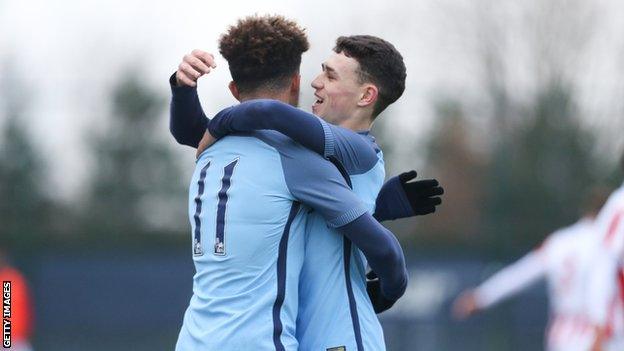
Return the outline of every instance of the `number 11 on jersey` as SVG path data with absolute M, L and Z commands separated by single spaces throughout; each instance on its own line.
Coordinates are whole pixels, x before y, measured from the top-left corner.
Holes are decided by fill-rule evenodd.
M 218 201 L 215 236 L 214 253 L 216 255 L 222 256 L 226 254 L 225 245 L 225 217 L 228 199 L 228 191 L 231 186 L 233 172 L 239 159 L 237 158 L 224 167 L 223 176 L 221 180 L 221 187 L 217 195 Z M 198 182 L 198 193 L 194 200 L 196 207 L 194 218 L 195 225 L 193 245 L 193 256 L 203 256 L 203 251 L 201 233 L 201 223 L 200 216 L 202 209 L 202 196 L 204 192 L 206 175 L 207 171 L 210 166 L 210 161 L 201 170 Z
M 224 174 L 221 183 L 221 188 L 218 194 L 218 203 L 216 225 L 216 229 L 214 249 L 214 255 L 225 255 L 225 216 L 228 199 L 228 195 L 227 193 L 231 185 L 231 178 L 235 167 L 239 160 L 238 158 L 234 160 L 224 168 Z

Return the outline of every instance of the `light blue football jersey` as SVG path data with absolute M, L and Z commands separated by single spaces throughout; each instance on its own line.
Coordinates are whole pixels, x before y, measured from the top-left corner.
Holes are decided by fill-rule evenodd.
M 279 133 L 263 131 L 245 135 L 225 137 L 203 153 L 198 159 L 189 190 L 189 218 L 191 223 L 193 240 L 192 251 L 196 273 L 193 279 L 193 295 L 186 311 L 176 347 L 177 351 L 291 350 L 299 349 L 295 328 L 298 309 L 298 285 L 305 252 L 305 234 L 307 215 L 311 208 L 328 225 L 338 227 L 349 223 L 369 210 L 351 191 L 334 165 Z
M 299 312 L 297 323 L 297 336 L 301 350 L 323 350 L 342 347 L 346 350 L 371 351 L 385 350 L 383 331 L 366 291 L 366 273 L 367 263 L 361 251 L 352 245 L 350 241 L 328 226 L 319 213 L 311 212 L 306 225 L 305 258 L 300 279 Z M 332 126 L 335 138 L 334 142 L 343 164 L 345 171 L 349 175 L 354 192 L 366 204 L 368 212 L 373 213 L 377 196 L 383 184 L 385 176 L 383 154 L 375 142 L 374 138 L 367 133 L 361 133 L 355 136 L 365 140 L 369 149 L 365 153 L 352 150 L 353 145 L 363 146 L 361 142 L 348 142 L 354 134 L 344 133 Z

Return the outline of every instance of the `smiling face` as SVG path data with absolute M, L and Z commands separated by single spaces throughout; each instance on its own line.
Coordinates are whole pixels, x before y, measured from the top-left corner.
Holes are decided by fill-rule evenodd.
M 337 125 L 353 116 L 358 107 L 358 102 L 361 98 L 363 86 L 358 79 L 358 75 L 359 63 L 354 59 L 346 56 L 342 53 L 335 53 L 330 56 L 326 62 L 322 64 L 322 72 L 314 80 L 311 85 L 315 90 L 315 96 L 316 100 L 312 107 L 312 112 L 330 123 Z

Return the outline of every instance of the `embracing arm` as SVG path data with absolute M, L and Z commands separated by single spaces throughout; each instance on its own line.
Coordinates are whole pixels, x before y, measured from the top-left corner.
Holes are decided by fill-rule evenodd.
M 305 147 L 325 157 L 326 153 L 331 151 L 333 140 L 331 133 L 319 118 L 311 114 L 289 105 L 276 100 L 260 99 L 247 101 L 225 109 L 218 113 L 208 124 L 208 131 L 217 139 L 234 132 L 248 132 L 265 129 L 278 131 L 296 141 Z
M 177 71 L 171 76 L 169 80 L 172 92 L 172 97 L 170 111 L 170 131 L 178 143 L 194 147 L 197 147 L 205 131 L 208 121 L 202 110 L 196 90 L 197 80 L 204 75 L 209 74 L 216 66 L 213 55 L 203 50 L 196 49 L 183 57 L 182 61 L 179 65 Z
M 172 93 L 172 97 L 170 107 L 170 132 L 178 143 L 196 148 L 205 131 L 209 121 L 204 113 L 200 103 L 196 87 L 182 86 L 177 85 L 175 75 L 170 76 L 170 84 Z
M 289 137 L 305 147 L 326 158 L 333 157 L 346 167 L 348 174 L 359 174 L 370 170 L 379 161 L 374 144 L 361 135 L 352 130 L 327 123 L 318 117 L 277 100 L 257 99 L 259 100 L 250 100 L 223 110 L 212 119 L 208 127 L 209 134 L 216 139 L 233 132 L 249 132 L 257 130 L 266 129 L 277 131 Z
M 381 285 L 381 291 L 384 297 L 391 301 L 396 301 L 403 295 L 406 289 L 408 281 L 408 276 L 403 252 L 399 243 L 394 235 L 375 220 L 370 214 L 366 213 L 355 220 L 337 229 L 337 230 L 351 240 L 364 254 L 371 268 L 376 274 L 380 281 Z
M 257 130 L 275 130 L 289 137 L 308 149 L 327 158 L 334 158 L 347 168 L 347 174 L 351 171 L 366 171 L 375 165 L 378 161 L 376 150 L 354 131 L 328 124 L 316 116 L 279 101 L 267 99 L 255 99 L 225 109 L 220 112 L 209 122 L 208 129 L 212 137 L 219 138 L 234 132 L 249 132 Z M 391 220 L 432 213 L 441 202 L 438 196 L 444 193 L 436 180 L 409 181 L 416 177 L 416 171 L 411 171 L 390 179 L 382 188 L 377 199 L 374 217 L 380 221 Z
M 353 242 L 363 252 L 371 267 L 377 274 L 381 283 L 381 290 L 385 298 L 394 301 L 404 293 L 407 283 L 407 275 L 404 256 L 398 241 L 394 235 L 375 220 L 362 202 L 348 186 L 341 173 L 329 162 L 307 151 L 283 157 L 284 173 L 287 185 L 294 198 L 316 210 L 327 222 L 330 227 L 335 228 Z M 317 235 L 326 235 L 325 232 Z

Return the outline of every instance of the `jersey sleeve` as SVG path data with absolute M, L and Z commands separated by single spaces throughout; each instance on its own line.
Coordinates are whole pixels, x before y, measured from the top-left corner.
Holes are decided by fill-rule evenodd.
M 344 226 L 367 212 L 367 207 L 350 189 L 342 175 L 334 165 L 318 155 L 307 152 L 294 152 L 283 159 L 284 174 L 287 186 L 295 199 L 309 206 L 320 213 L 332 228 Z
M 362 174 L 373 168 L 379 160 L 377 155 L 378 151 L 375 144 L 367 141 L 364 137 L 349 129 L 338 126 L 327 124 L 333 136 L 333 150 L 331 155 L 340 161 L 344 166 L 347 172 L 351 175 Z
M 475 291 L 478 306 L 481 308 L 487 308 L 523 290 L 545 275 L 545 266 L 541 257 L 541 248 L 533 251 L 514 263 L 506 267 L 481 284 Z
M 208 124 L 208 119 L 204 113 L 195 87 L 177 86 L 175 80 L 175 73 L 169 80 L 172 93 L 172 97 L 170 105 L 170 121 L 169 128 L 172 135 L 178 143 L 196 148 L 203 136 Z
M 337 228 L 339 232 L 347 237 L 363 252 L 371 267 L 378 274 L 383 294 L 387 299 L 396 300 L 404 293 L 407 283 L 407 274 L 403 252 L 395 236 L 381 225 L 368 213 L 365 205 L 352 191 L 341 173 L 333 164 L 319 156 L 310 152 L 294 152 L 283 159 L 284 173 L 287 186 L 295 199 L 311 207 L 322 215 L 330 227 Z
M 366 213 L 345 226 L 338 228 L 338 231 L 350 239 L 364 254 L 371 268 L 380 279 L 382 293 L 386 299 L 393 301 L 398 300 L 404 293 L 406 289 L 408 281 L 408 275 L 403 252 L 401 247 L 396 237 L 388 230 L 380 224 L 370 214 Z
M 208 123 L 208 128 L 213 137 L 220 138 L 230 133 L 241 132 L 250 132 L 260 130 L 273 130 L 284 134 L 310 150 L 326 158 L 335 157 L 344 165 L 350 174 L 363 173 L 372 168 L 377 163 L 377 157 L 375 149 L 354 131 L 329 124 L 313 114 L 306 112 L 277 100 L 258 99 L 244 102 L 221 111 Z
M 333 141 L 333 136 L 325 123 L 319 118 L 311 114 L 276 100 L 264 99 L 256 99 L 247 101 L 220 111 L 209 123 L 208 128 L 211 134 L 216 138 L 220 138 L 228 134 L 238 132 L 250 132 L 258 130 L 275 130 L 289 137 L 314 152 L 324 156 L 332 151 Z

